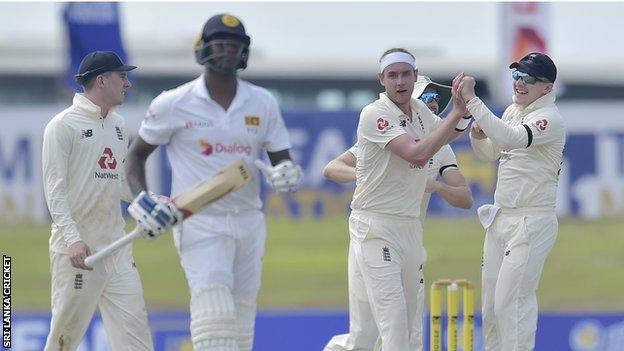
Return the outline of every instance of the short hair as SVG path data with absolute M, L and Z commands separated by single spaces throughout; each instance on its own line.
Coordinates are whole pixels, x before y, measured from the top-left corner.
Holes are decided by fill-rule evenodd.
M 78 84 L 82 87 L 85 92 L 89 90 L 93 87 L 96 78 L 100 75 L 105 75 L 109 77 L 112 71 L 109 71 L 89 77 L 76 77 L 75 79 Z
M 380 63 L 381 61 L 385 56 L 394 52 L 401 52 L 405 53 L 409 55 L 413 58 L 415 59 L 415 56 L 410 52 L 406 49 L 402 48 L 391 48 L 383 53 L 379 60 Z

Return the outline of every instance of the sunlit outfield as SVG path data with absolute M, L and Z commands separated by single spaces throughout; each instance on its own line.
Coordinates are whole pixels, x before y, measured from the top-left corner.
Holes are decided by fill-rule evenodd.
M 346 259 L 348 243 L 346 218 L 335 217 L 322 220 L 303 220 L 277 219 L 268 221 L 269 233 L 265 258 L 263 284 L 259 300 L 260 308 L 314 308 L 347 309 L 347 293 Z M 614 219 L 589 222 L 562 219 L 556 245 L 546 265 L 539 291 L 540 306 L 542 310 L 613 310 L 624 311 L 624 278 L 624 219 Z M 21 224 L 13 225 L 1 224 L 0 229 L 0 249 L 3 254 L 12 256 L 13 273 L 13 309 L 49 311 L 49 272 L 48 243 L 49 227 L 45 225 Z M 481 252 L 483 233 L 476 219 L 431 218 L 425 223 L 425 245 L 429 253 L 425 271 L 428 282 L 444 277 L 469 279 L 478 284 L 480 280 Z M 145 298 L 150 309 L 186 308 L 188 301 L 186 284 L 171 238 L 168 234 L 154 241 L 138 240 L 135 245 L 135 258 L 143 280 Z

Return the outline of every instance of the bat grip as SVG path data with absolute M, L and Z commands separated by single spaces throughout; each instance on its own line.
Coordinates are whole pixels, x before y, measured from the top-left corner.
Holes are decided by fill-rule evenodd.
M 106 257 L 115 251 L 127 245 L 135 240 L 141 236 L 141 229 L 137 226 L 131 232 L 112 243 L 107 246 L 101 250 L 90 256 L 85 259 L 85 265 L 92 268 L 94 264 Z

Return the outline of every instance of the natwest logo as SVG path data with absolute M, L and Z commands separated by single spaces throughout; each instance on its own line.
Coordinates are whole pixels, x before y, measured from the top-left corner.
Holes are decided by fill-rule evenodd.
M 113 155 L 112 149 L 108 147 L 106 147 L 103 152 L 102 156 L 99 158 L 98 163 L 101 169 L 109 169 L 113 170 L 116 169 L 117 162 L 114 156 Z
M 223 153 L 228 154 L 243 154 L 250 155 L 252 151 L 252 147 L 248 145 L 244 145 L 236 143 L 229 144 L 225 144 L 218 142 L 212 144 L 201 138 L 199 142 L 201 148 L 203 149 L 202 154 L 208 156 L 214 153 L 217 154 Z

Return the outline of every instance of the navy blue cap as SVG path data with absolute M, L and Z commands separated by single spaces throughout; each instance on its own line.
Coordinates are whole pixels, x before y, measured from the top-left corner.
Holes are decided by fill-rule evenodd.
M 130 71 L 136 68 L 137 66 L 125 65 L 117 54 L 111 51 L 95 51 L 86 55 L 81 62 L 78 72 L 75 76 L 76 79 L 85 80 L 103 73 L 111 71 Z
M 241 21 L 235 16 L 227 14 L 218 14 L 208 19 L 203 28 L 202 33 L 202 38 L 204 42 L 208 42 L 213 36 L 221 34 L 222 35 L 231 35 L 239 37 L 248 45 L 250 44 L 250 38 L 246 33 L 245 29 Z
M 535 52 L 527 55 L 517 62 L 512 63 L 509 67 L 517 69 L 537 78 L 542 77 L 547 79 L 554 84 L 556 78 L 557 72 L 556 66 L 550 57 L 542 53 Z

